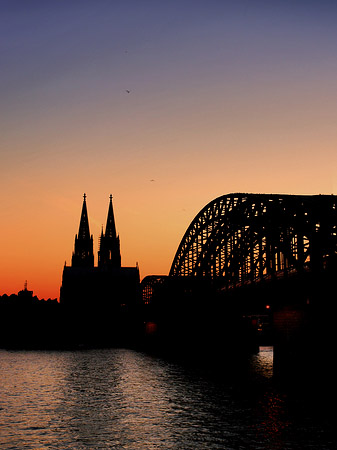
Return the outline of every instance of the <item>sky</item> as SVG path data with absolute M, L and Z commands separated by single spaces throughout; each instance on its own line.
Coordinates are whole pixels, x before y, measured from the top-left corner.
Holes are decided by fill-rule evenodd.
M 183 0 L 0 0 L 0 295 L 19 292 L 27 279 L 29 289 L 40 298 L 58 298 L 64 263 L 70 265 L 75 235 L 78 231 L 83 196 L 86 192 L 90 229 L 94 237 L 95 261 L 97 265 L 98 238 L 107 216 L 110 193 L 113 197 L 116 225 L 120 238 L 123 267 L 139 265 L 141 278 L 151 274 L 164 275 L 168 273 L 178 245 L 191 221 L 204 206 L 218 196 L 234 192 L 300 194 L 337 194 L 336 144 L 337 140 L 337 5 L 336 1 Z

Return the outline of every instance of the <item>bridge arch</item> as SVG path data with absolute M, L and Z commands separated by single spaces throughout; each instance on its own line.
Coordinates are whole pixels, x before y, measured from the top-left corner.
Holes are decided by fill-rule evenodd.
M 337 197 L 333 195 L 317 195 L 313 196 L 297 195 L 256 194 L 233 193 L 218 197 L 207 204 L 195 217 L 186 231 L 176 252 L 170 271 L 170 276 L 200 276 L 221 279 L 225 287 L 234 286 L 258 280 L 265 277 L 274 277 L 307 270 L 320 270 L 331 264 L 335 264 L 337 253 Z

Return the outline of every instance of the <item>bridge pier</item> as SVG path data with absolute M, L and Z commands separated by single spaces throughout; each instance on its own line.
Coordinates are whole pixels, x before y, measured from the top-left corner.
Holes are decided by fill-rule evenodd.
M 337 310 L 333 298 L 335 294 L 335 284 L 334 277 L 327 273 L 314 278 L 307 284 L 303 297 L 299 298 L 299 291 L 295 292 L 297 296 L 283 306 L 276 307 L 272 319 L 274 334 L 274 375 L 285 380 L 296 379 L 304 385 L 308 383 L 321 383 L 331 386 L 335 383 L 335 378 L 337 374 L 336 363 L 337 349 L 336 314 Z
M 273 339 L 274 355 L 274 374 L 277 376 L 293 376 L 303 371 L 307 370 L 308 360 L 308 348 L 310 344 L 308 316 L 304 308 L 300 306 L 288 305 L 274 312 L 272 316 L 272 322 L 274 333 Z

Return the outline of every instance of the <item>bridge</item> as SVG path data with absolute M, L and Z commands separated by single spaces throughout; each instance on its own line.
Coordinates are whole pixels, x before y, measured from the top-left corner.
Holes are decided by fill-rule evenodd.
M 279 353 L 292 352 L 297 357 L 296 346 L 303 347 L 304 339 L 312 349 L 314 327 L 325 340 L 333 337 L 331 333 L 326 334 L 326 329 L 331 330 L 335 313 L 335 306 L 331 292 L 335 292 L 335 277 L 337 270 L 337 195 L 291 195 L 235 193 L 221 196 L 211 201 L 197 214 L 187 229 L 178 247 L 168 276 L 147 276 L 142 282 L 144 303 L 148 304 L 154 318 L 164 314 L 167 329 L 180 318 L 185 327 L 187 322 L 194 322 L 193 330 L 189 327 L 183 338 L 192 333 L 210 336 L 213 341 L 224 341 L 218 330 L 225 328 L 231 329 L 224 338 L 230 340 L 234 329 L 239 329 L 244 340 L 250 339 L 248 332 L 236 318 L 250 318 L 258 323 L 255 318 L 269 316 L 273 331 L 273 344 L 279 348 Z M 205 327 L 205 320 L 211 322 L 211 326 Z M 317 326 L 317 320 L 325 324 Z M 228 318 L 234 325 L 229 327 Z M 332 315 L 327 318 L 326 310 Z
M 272 277 L 281 274 L 285 275 L 292 271 L 315 270 L 326 267 L 337 255 L 337 200 L 335 196 L 313 196 L 250 194 L 228 194 L 220 197 L 212 201 L 199 212 L 184 235 L 174 258 L 169 276 L 202 276 L 221 277 L 225 287 L 241 285 L 249 281 L 256 281 L 265 277 Z

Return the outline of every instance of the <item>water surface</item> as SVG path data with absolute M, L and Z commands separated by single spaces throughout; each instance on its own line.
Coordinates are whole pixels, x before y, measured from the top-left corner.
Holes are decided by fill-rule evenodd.
M 140 449 L 144 450 L 161 449 L 191 450 L 272 449 L 284 450 L 301 449 L 330 450 L 337 447 L 337 441 L 328 415 L 315 414 L 315 408 L 310 408 L 293 399 L 273 382 L 272 363 L 272 349 L 267 348 L 251 358 L 247 367 L 234 376 L 230 361 L 226 361 L 227 367 L 221 372 L 194 366 L 126 349 L 112 349 L 54 352 L 32 351 L 10 351 L 0 350 L 0 447 L 4 449 Z

